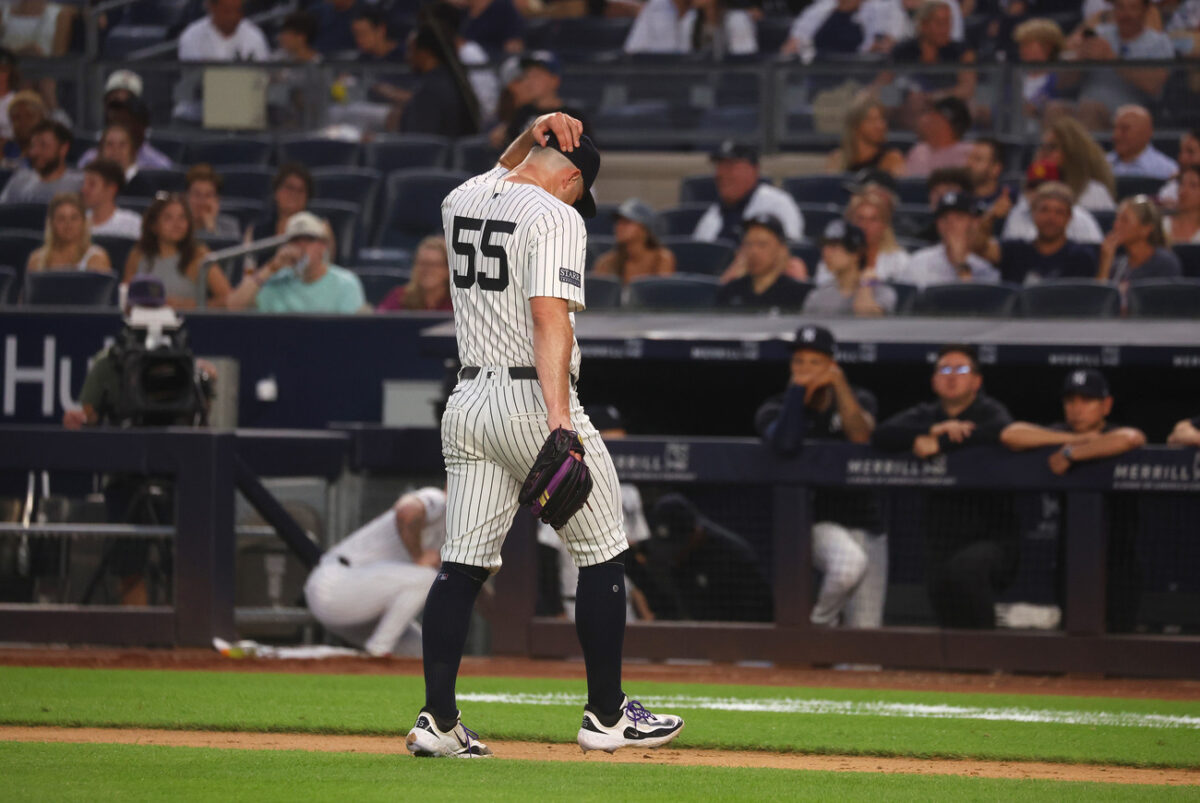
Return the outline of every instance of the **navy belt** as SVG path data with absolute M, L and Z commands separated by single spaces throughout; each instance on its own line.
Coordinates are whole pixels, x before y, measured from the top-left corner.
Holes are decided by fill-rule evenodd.
M 531 366 L 515 366 L 506 368 L 510 378 L 516 380 L 538 380 L 537 369 Z M 470 366 L 462 368 L 459 374 L 460 378 L 468 380 L 476 378 L 480 373 L 482 369 L 476 366 Z

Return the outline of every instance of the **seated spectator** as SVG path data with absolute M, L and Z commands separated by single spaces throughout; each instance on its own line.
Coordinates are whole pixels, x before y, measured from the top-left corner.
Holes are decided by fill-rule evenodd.
M 455 137 L 470 135 L 478 132 L 480 121 L 479 105 L 469 81 L 460 82 L 458 76 L 464 74 L 461 62 L 451 43 L 444 43 L 433 26 L 421 25 L 409 37 L 407 53 L 408 64 L 419 77 L 411 97 L 399 107 L 395 124 L 397 130 L 403 133 L 416 133 Z M 492 0 L 494 4 L 511 0 Z
M 182 196 L 178 194 L 160 194 L 147 208 L 143 218 L 141 239 L 130 253 L 125 267 L 123 283 L 128 284 L 135 276 L 148 275 L 161 279 L 167 295 L 167 304 L 175 309 L 189 309 L 197 306 L 198 285 L 202 261 L 208 252 L 208 248 L 196 240 L 191 215 Z M 225 307 L 231 289 L 227 278 L 218 266 L 211 266 L 206 272 L 203 288 L 207 293 L 207 307 Z
M 310 212 L 298 212 L 289 219 L 284 232 L 289 240 L 270 261 L 257 270 L 248 272 L 229 298 L 230 309 L 245 309 L 253 306 L 258 312 L 274 312 L 350 314 L 369 310 L 360 280 L 353 272 L 329 263 L 332 239 L 328 224 Z
M 35 250 L 29 257 L 26 267 L 27 272 L 36 272 L 50 270 L 87 270 L 109 273 L 112 268 L 108 254 L 102 247 L 93 244 L 83 203 L 78 193 L 64 192 L 54 196 L 47 209 L 44 245 Z
M 377 312 L 386 312 L 412 310 L 421 311 L 449 311 L 453 309 L 450 297 L 450 271 L 444 237 L 439 234 L 425 237 L 417 246 L 413 259 L 411 277 L 407 283 L 393 289 L 377 307 Z
M 1032 243 L 1018 239 L 1001 243 L 1000 272 L 1003 281 L 1018 284 L 1030 284 L 1049 279 L 1090 279 L 1095 277 L 1097 270 L 1097 255 L 1094 248 L 1071 241 L 1067 234 L 1067 227 L 1072 215 L 1073 197 L 1068 187 L 1060 182 L 1043 182 L 1034 193 L 1031 205 L 1033 222 L 1037 233 Z
M 888 125 L 883 105 L 876 99 L 868 97 L 855 103 L 846 115 L 840 147 L 830 154 L 825 167 L 832 172 L 855 172 L 868 169 L 884 171 L 898 177 L 904 170 L 904 156 L 899 149 L 887 146 Z
M 1200 166 L 1200 129 L 1193 129 L 1181 135 L 1178 162 L 1180 173 L 1189 166 Z M 1173 207 L 1177 203 L 1179 187 L 1179 176 L 1176 176 L 1161 188 L 1158 194 L 1157 199 L 1161 206 Z
M 0 6 L 0 44 L 19 55 L 46 58 L 65 55 L 70 47 L 72 26 L 78 10 L 71 5 L 37 0 L 15 0 Z
M 405 63 L 405 44 L 393 38 L 387 16 L 381 9 L 372 7 L 362 7 L 354 15 L 351 28 L 358 61 L 371 64 L 390 64 L 401 65 Z
M 750 55 L 758 52 L 757 33 L 754 18 L 747 9 L 730 7 L 725 0 L 649 0 L 640 9 L 625 41 L 624 51 L 631 54 L 673 54 L 704 53 L 719 59 L 727 55 Z
M 952 39 L 952 15 L 949 0 L 924 0 L 917 9 L 914 20 L 916 36 L 897 44 L 890 54 L 895 64 L 918 68 L 923 65 L 972 64 L 976 61 L 975 53 L 962 43 Z M 955 97 L 964 103 L 969 103 L 974 94 L 977 80 L 974 70 L 966 69 L 955 75 L 940 73 L 917 73 L 906 74 L 897 80 L 897 84 L 911 93 L 908 102 L 921 102 L 946 97 Z
M 309 5 L 308 10 L 315 18 L 317 25 L 317 35 L 314 41 L 314 47 L 327 58 L 344 58 L 356 48 L 356 36 L 352 30 L 352 24 L 363 4 L 360 0 L 320 0 Z
M 999 181 L 1004 172 L 1006 156 L 1006 147 L 994 139 L 985 137 L 973 141 L 966 161 L 971 183 L 968 189 L 976 200 L 986 205 L 990 210 L 1003 196 L 1008 197 L 1008 188 Z M 1002 214 L 998 212 L 994 216 L 998 219 L 1003 219 L 1007 213 L 1005 209 Z
M 1182 0 L 1176 7 L 1166 27 L 1166 32 L 1169 36 L 1178 54 L 1185 57 L 1196 58 L 1200 53 L 1200 0 Z
M 1113 150 L 1106 156 L 1115 176 L 1148 176 L 1165 180 L 1175 176 L 1178 171 L 1178 164 L 1153 146 L 1151 140 L 1153 133 L 1153 122 L 1149 112 L 1142 106 L 1129 105 L 1118 108 L 1114 117 L 1113 134 Z
M 1076 463 L 1118 456 L 1146 444 L 1146 436 L 1139 429 L 1113 426 L 1109 420 L 1114 401 L 1105 377 L 1093 368 L 1071 371 L 1065 379 L 1061 396 L 1065 420 L 1046 427 L 1024 422 L 1015 422 L 1005 427 L 1000 436 L 1001 442 L 1010 449 L 1020 451 L 1043 447 L 1059 447 L 1048 456 L 1049 469 L 1056 475 L 1065 475 Z M 1133 630 L 1141 597 L 1141 574 L 1136 548 L 1137 516 L 1135 495 L 1126 494 L 1107 495 L 1109 531 L 1106 543 L 1106 618 L 1109 632 L 1128 632 Z M 1059 532 L 1059 598 L 1063 602 L 1065 582 L 1065 537 Z
M 112 162 L 118 165 L 122 170 L 126 184 L 134 180 L 139 170 L 136 155 L 139 144 L 135 142 L 131 130 L 122 123 L 112 123 L 106 126 L 102 133 L 99 145 L 98 157 Z
M 206 0 L 208 14 L 185 28 L 178 41 L 178 59 L 182 62 L 232 62 L 269 61 L 270 49 L 265 36 L 258 26 L 244 17 L 243 0 Z M 198 99 L 201 89 L 199 72 L 185 74 L 175 94 L 182 99 L 175 105 L 174 116 L 186 121 L 200 122 L 202 114 L 202 106 Z
M 277 37 L 279 48 L 275 55 L 277 60 L 306 64 L 314 64 L 322 61 L 322 55 L 315 47 L 315 41 L 318 30 L 316 18 L 308 11 L 297 11 L 289 14 L 282 21 Z
M 1019 532 L 1010 494 L 984 491 L 947 490 L 927 493 L 925 515 L 926 583 L 939 626 L 990 629 L 995 627 L 995 597 L 1015 579 L 1019 556 Z M 979 364 L 973 346 L 945 346 L 940 350 L 931 383 L 938 400 L 916 405 L 877 425 L 872 441 L 877 448 L 891 452 L 910 452 L 921 460 L 969 446 L 998 443 L 1002 430 L 1013 421 L 1004 405 L 983 393 Z
M 906 270 L 896 279 L 922 287 L 932 284 L 964 282 L 996 283 L 1000 281 L 1000 274 L 988 261 L 971 252 L 972 227 L 977 208 L 972 198 L 964 193 L 947 193 L 940 198 L 935 211 L 936 225 L 940 243 L 913 253 Z
M 287 223 L 291 216 L 305 209 L 313 195 L 314 187 L 312 175 L 304 165 L 293 162 L 281 164 L 272 181 L 274 208 L 246 229 L 245 241 L 249 242 L 283 234 Z
M 33 203 L 47 203 L 56 195 L 62 192 L 79 192 L 83 179 L 81 172 L 67 168 L 66 160 L 73 138 L 71 131 L 57 121 L 44 120 L 34 127 L 30 142 L 28 155 L 30 167 L 21 167 L 9 179 L 0 195 L 0 203 L 28 202 Z
M 595 136 L 585 112 L 566 104 L 559 94 L 562 81 L 562 67 L 556 55 L 550 51 L 538 50 L 521 55 L 519 63 L 522 69 L 521 83 L 521 94 L 527 101 L 515 110 L 507 126 L 503 127 L 503 135 L 498 137 L 493 134 L 492 143 L 496 148 L 503 148 L 520 136 L 540 115 L 560 111 L 581 121 L 584 135 Z
M 1061 181 L 1058 165 L 1048 161 L 1033 162 L 1027 172 L 1024 191 L 1008 215 L 1001 233 L 1001 241 L 1021 240 L 1032 242 L 1037 238 L 1037 228 L 1033 221 L 1030 197 L 1042 183 Z M 1072 242 L 1099 245 L 1104 235 L 1094 216 L 1077 202 L 1073 208 L 1066 234 Z
M 966 104 L 954 95 L 938 99 L 920 115 L 917 125 L 919 140 L 908 152 L 903 175 L 915 177 L 928 176 L 932 170 L 941 167 L 965 167 L 971 147 L 970 143 L 962 140 L 971 123 L 971 117 Z
M 464 38 L 477 43 L 490 53 L 520 53 L 524 48 L 524 21 L 511 0 L 466 0 L 467 16 L 462 25 L 461 33 Z
M 1113 23 L 1082 27 L 1068 40 L 1068 48 L 1080 61 L 1169 60 L 1174 59 L 1174 49 L 1169 36 L 1147 25 L 1147 17 L 1151 9 L 1150 0 L 1113 0 Z M 1154 106 L 1160 98 L 1170 70 L 1155 68 L 1127 68 L 1123 69 L 1094 69 L 1083 72 L 1065 72 L 1061 74 L 1062 83 L 1082 84 L 1079 95 L 1078 116 L 1089 129 L 1096 130 L 1107 128 L 1114 110 L 1126 104 Z
M 1040 118 L 1048 103 L 1059 100 L 1064 96 L 1059 86 L 1059 72 L 1052 67 L 1058 63 L 1065 44 L 1065 37 L 1058 23 L 1049 18 L 1036 18 L 1027 20 L 1016 27 L 1014 37 L 1018 50 L 1019 61 L 1024 65 L 1045 64 L 1047 69 L 1026 69 L 1022 71 L 1022 94 L 1025 116 L 1032 118 Z
M 186 200 L 198 235 L 203 234 L 221 238 L 238 239 L 241 235 L 238 218 L 220 212 L 220 192 L 222 188 L 222 178 L 209 164 L 201 163 L 190 168 L 186 175 Z
M 822 0 L 808 5 L 796 19 L 781 50 L 782 56 L 797 55 L 806 64 L 819 57 L 873 53 L 884 54 L 890 52 L 908 23 L 903 12 L 893 13 L 894 7 L 887 3 L 879 3 L 868 0 Z
M 599 257 L 592 270 L 595 275 L 614 276 L 620 279 L 623 285 L 643 276 L 661 276 L 673 274 L 677 268 L 674 253 L 661 245 L 654 231 L 655 217 L 653 210 L 639 199 L 631 198 L 622 203 L 614 214 L 614 229 L 615 248 Z
M 1112 229 L 1101 243 L 1098 274 L 1097 278 L 1102 281 L 1110 281 L 1120 287 L 1123 295 L 1130 284 L 1152 279 L 1178 278 L 1183 274 L 1178 257 L 1166 245 L 1161 212 L 1152 199 L 1144 195 L 1139 195 L 1121 202 Z
M 1076 204 L 1090 210 L 1107 210 L 1115 208 L 1115 184 L 1112 170 L 1102 150 L 1087 131 L 1077 120 L 1061 114 L 1043 127 L 1037 159 L 1057 165 L 1060 179 L 1070 187 L 1076 198 Z
M 81 190 L 82 201 L 87 211 L 87 218 L 93 235 L 115 236 L 136 239 L 141 238 L 142 216 L 132 211 L 118 208 L 115 200 L 125 186 L 124 172 L 118 164 L 106 159 L 96 159 L 83 169 L 83 180 Z
M 7 163 L 27 166 L 34 128 L 47 119 L 46 107 L 40 96 L 32 90 L 23 90 L 13 94 L 9 100 L 6 119 L 11 130 L 11 137 L 4 142 L 3 158 Z
M 863 268 L 865 280 L 891 281 L 903 273 L 909 261 L 909 254 L 898 244 L 892 223 L 895 195 L 880 184 L 869 183 L 852 197 L 846 209 L 846 219 L 863 230 L 866 241 L 866 250 Z M 832 274 L 818 266 L 816 281 L 819 286 L 832 280 Z
M 876 317 L 895 312 L 897 298 L 895 290 L 877 279 L 863 278 L 866 249 L 865 235 L 860 228 L 843 220 L 832 220 L 826 227 L 820 240 L 822 263 L 833 277 L 833 281 L 813 289 L 804 302 L 803 313 L 815 315 L 852 315 L 856 317 Z
M 1166 440 L 1168 444 L 1173 445 L 1200 447 L 1200 415 L 1195 418 L 1179 420 Z
M 745 275 L 727 282 L 720 289 L 716 302 L 718 307 L 798 309 L 804 304 L 805 286 L 787 274 L 790 257 L 783 227 L 779 220 L 768 214 L 746 219 L 744 225 L 745 231 L 739 252 L 744 264 Z
M 812 519 L 812 561 L 823 578 L 809 619 L 816 625 L 874 628 L 882 626 L 887 580 L 887 536 L 878 493 L 866 489 L 820 488 L 815 492 Z M 806 324 L 797 331 L 790 366 L 790 381 L 785 392 L 768 399 L 756 412 L 755 427 L 760 437 L 776 453 L 787 458 L 800 454 L 805 440 L 869 443 L 879 405 L 870 391 L 850 385 L 835 358 L 836 341 L 827 329 Z
M 741 239 L 742 224 L 745 219 L 762 215 L 773 215 L 781 224 L 787 240 L 800 240 L 804 233 L 803 217 L 791 194 L 768 184 L 761 183 L 757 148 L 726 139 L 711 155 L 711 160 L 715 165 L 715 180 L 718 198 L 699 220 L 693 235 L 695 239 L 709 241 L 724 239 L 736 242 Z
M 130 131 L 132 139 L 140 144 L 136 151 L 136 164 L 139 168 L 164 169 L 174 167 L 173 161 L 147 141 L 150 119 L 149 109 L 142 98 L 143 84 L 141 77 L 131 71 L 122 69 L 112 73 L 106 81 L 104 125 L 122 124 Z M 78 160 L 79 167 L 84 167 L 99 155 L 99 148 L 91 147 Z
M 11 102 L 21 81 L 17 57 L 12 51 L 0 46 L 0 146 L 5 146 L 13 134 L 11 124 L 8 117 L 8 109 Z
M 1167 243 L 1172 245 L 1185 243 L 1200 244 L 1200 165 L 1189 165 L 1181 170 L 1178 180 L 1177 203 L 1174 214 L 1164 219 L 1164 231 Z

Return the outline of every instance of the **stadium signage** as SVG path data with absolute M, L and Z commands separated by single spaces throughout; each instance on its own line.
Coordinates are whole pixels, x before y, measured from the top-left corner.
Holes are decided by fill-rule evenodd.
M 655 445 L 654 450 L 643 453 L 613 452 L 612 457 L 621 481 L 644 480 L 654 481 L 661 480 L 678 480 L 687 481 L 696 479 L 696 473 L 691 470 L 691 444 L 679 442 L 665 442 L 659 447 Z M 630 444 L 622 444 L 623 448 Z
M 846 461 L 846 483 L 857 485 L 898 485 L 928 487 L 943 487 L 957 485 L 957 478 L 948 474 L 946 456 L 938 455 L 928 460 L 920 460 L 912 458 L 890 457 L 851 458 Z
M 58 356 L 58 345 L 55 335 L 43 336 L 40 361 L 18 362 L 18 336 L 8 334 L 4 340 L 3 385 L 3 414 L 7 417 L 15 416 L 17 409 L 17 391 L 19 386 L 35 387 L 41 392 L 34 392 L 40 399 L 40 417 L 49 418 L 55 413 L 56 403 L 63 409 L 79 409 L 79 404 L 75 400 L 71 390 L 72 360 L 71 356 Z
M 1131 490 L 1200 490 L 1200 451 L 1196 451 L 1191 466 L 1184 464 L 1173 465 L 1169 464 L 1138 462 L 1118 462 L 1113 466 L 1112 483 L 1114 489 Z

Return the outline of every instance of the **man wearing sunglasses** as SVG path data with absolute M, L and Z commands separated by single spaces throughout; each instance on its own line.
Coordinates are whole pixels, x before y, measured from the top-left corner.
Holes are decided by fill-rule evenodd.
M 927 577 L 930 599 L 939 624 L 944 627 L 995 628 L 995 596 L 1014 580 L 1018 558 L 1017 527 L 1010 494 L 981 491 L 935 491 L 928 494 L 925 514 Z M 937 400 L 914 406 L 891 417 L 876 428 L 872 442 L 879 449 L 895 452 L 909 451 L 923 459 L 964 447 L 999 443 L 1000 432 L 1013 421 L 1004 405 L 983 393 L 978 361 L 973 346 L 949 345 L 939 350 L 931 384 Z

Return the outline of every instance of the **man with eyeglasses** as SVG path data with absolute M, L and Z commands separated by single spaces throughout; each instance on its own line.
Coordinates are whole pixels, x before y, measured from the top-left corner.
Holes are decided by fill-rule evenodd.
M 995 628 L 995 596 L 1013 581 L 1018 560 L 1017 526 L 1010 494 L 983 490 L 971 491 L 931 491 L 927 496 L 925 519 L 928 592 L 939 626 L 985 629 Z M 871 442 L 882 451 L 909 452 L 922 459 L 969 446 L 998 444 L 1001 431 L 1013 421 L 1004 405 L 982 393 L 982 379 L 974 347 L 964 345 L 948 345 L 940 348 L 931 383 L 937 400 L 916 405 L 889 418 L 877 427 Z

